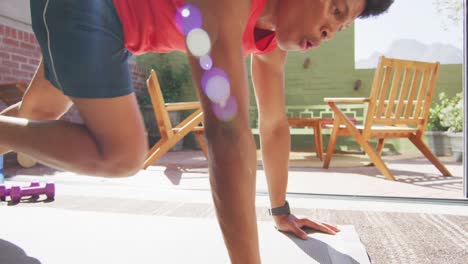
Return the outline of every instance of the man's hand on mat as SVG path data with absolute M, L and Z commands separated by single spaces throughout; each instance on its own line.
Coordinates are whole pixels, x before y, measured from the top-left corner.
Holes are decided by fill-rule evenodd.
M 315 222 L 307 218 L 303 218 L 299 219 L 292 214 L 273 216 L 276 224 L 276 227 L 279 231 L 292 233 L 299 238 L 305 240 L 308 238 L 307 233 L 300 228 L 307 227 L 319 231 L 329 234 L 335 235 L 336 233 L 341 231 L 336 227 L 325 223 Z

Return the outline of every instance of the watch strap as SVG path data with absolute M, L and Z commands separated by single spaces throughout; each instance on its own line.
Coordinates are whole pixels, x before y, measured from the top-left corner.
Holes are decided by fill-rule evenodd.
M 269 209 L 269 214 L 272 216 L 288 214 L 290 214 L 290 209 L 288 201 L 285 201 L 285 204 L 282 206 L 281 207 L 277 207 Z

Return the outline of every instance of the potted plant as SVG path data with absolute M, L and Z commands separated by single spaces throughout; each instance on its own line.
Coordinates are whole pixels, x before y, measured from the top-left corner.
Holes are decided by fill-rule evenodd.
M 458 162 L 462 161 L 463 153 L 464 149 L 463 126 L 463 100 L 462 93 L 459 93 L 452 97 L 446 107 L 441 110 L 440 117 L 442 125 L 448 127 L 448 135 L 450 139 L 451 148 L 453 155 L 454 159 Z
M 436 156 L 451 156 L 452 154 L 450 146 L 450 140 L 447 133 L 448 127 L 441 124 L 441 111 L 447 107 L 450 101 L 443 91 L 439 95 L 439 101 L 434 103 L 433 104 L 430 110 L 428 123 L 427 124 L 425 135 L 426 141 L 428 146 L 431 150 Z

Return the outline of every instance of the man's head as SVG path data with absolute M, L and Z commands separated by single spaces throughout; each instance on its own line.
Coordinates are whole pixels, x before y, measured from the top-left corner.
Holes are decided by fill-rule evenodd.
M 377 16 L 387 11 L 394 1 L 395 0 L 366 0 L 366 4 L 364 9 L 362 13 L 357 17 L 361 18 L 365 18 L 373 16 Z
M 318 47 L 322 41 L 328 40 L 332 38 L 336 32 L 341 30 L 352 24 L 357 17 L 364 18 L 381 14 L 386 11 L 393 2 L 393 0 L 303 0 L 285 1 L 278 0 L 276 8 L 276 32 L 279 47 L 284 50 L 305 50 L 309 48 Z

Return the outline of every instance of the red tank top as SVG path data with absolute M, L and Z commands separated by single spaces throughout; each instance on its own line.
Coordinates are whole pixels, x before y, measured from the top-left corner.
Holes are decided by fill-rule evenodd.
M 131 52 L 138 55 L 149 51 L 154 52 L 162 53 L 174 51 L 186 51 L 184 36 L 178 29 L 175 23 L 175 16 L 177 8 L 183 5 L 184 0 L 113 0 L 118 15 L 121 21 L 123 27 L 125 47 Z M 255 25 L 265 6 L 267 0 L 252 0 L 250 13 L 243 37 L 244 56 L 251 53 L 258 54 L 267 53 L 275 49 L 277 45 L 275 32 L 268 34 L 255 42 L 254 33 Z

